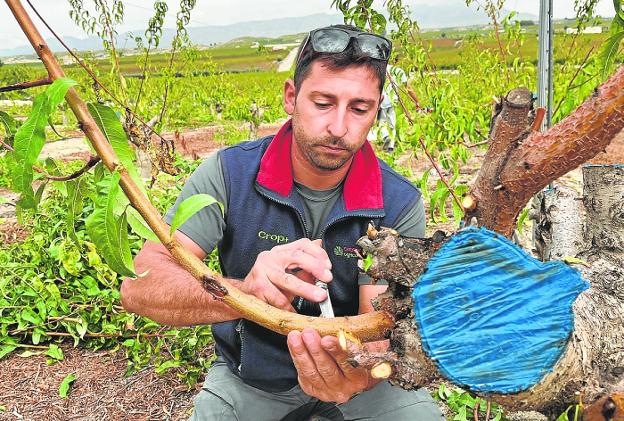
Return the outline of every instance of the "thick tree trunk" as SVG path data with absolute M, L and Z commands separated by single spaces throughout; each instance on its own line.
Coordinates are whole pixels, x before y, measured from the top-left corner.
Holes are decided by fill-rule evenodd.
M 557 184 L 555 186 L 538 194 L 535 199 L 533 207 L 530 213 L 531 219 L 535 221 L 536 225 L 534 232 L 535 251 L 540 260 L 545 261 L 570 257 L 574 257 L 584 249 L 584 227 L 585 213 L 581 194 L 572 188 Z
M 562 355 L 541 380 L 529 389 L 513 394 L 491 394 L 487 396 L 513 410 L 536 410 L 551 415 L 558 414 L 577 399 L 575 392 L 580 392 L 582 400 L 588 403 L 615 392 L 624 391 L 624 245 L 624 166 L 586 166 L 583 170 L 585 183 L 583 201 L 576 191 L 560 186 L 545 192 L 542 208 L 546 214 L 541 218 L 542 238 L 547 240 L 543 249 L 553 259 L 576 258 L 585 279 L 590 281 L 591 287 L 579 295 L 573 305 L 574 319 L 574 330 Z M 390 280 L 390 290 L 375 301 L 375 306 L 396 315 L 397 322 L 391 336 L 392 351 L 400 357 L 394 363 L 393 383 L 408 389 L 429 383 L 443 376 L 437 364 L 423 346 L 410 293 L 410 285 L 418 282 L 423 274 L 433 269 L 425 265 L 447 239 L 437 234 L 437 240 L 402 238 L 382 229 L 375 239 L 364 238 L 360 242 L 366 252 L 374 255 L 373 264 L 369 270 L 370 276 Z M 473 276 L 468 268 L 465 276 Z M 489 282 L 478 278 L 474 282 Z M 475 354 L 483 350 L 475 349 Z

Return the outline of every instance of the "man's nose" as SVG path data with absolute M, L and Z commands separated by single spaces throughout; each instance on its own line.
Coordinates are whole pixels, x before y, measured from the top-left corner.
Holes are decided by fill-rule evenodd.
M 328 131 L 331 136 L 337 138 L 341 138 L 345 136 L 348 132 L 347 119 L 347 114 L 345 109 L 337 108 L 333 114 L 327 128 Z

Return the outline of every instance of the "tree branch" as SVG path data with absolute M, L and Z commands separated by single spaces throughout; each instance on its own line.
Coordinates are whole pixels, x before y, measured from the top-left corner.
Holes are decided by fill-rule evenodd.
M 0 87 L 0 93 L 13 91 L 18 90 L 23 90 L 35 87 L 47 85 L 51 84 L 52 80 L 48 77 L 35 80 L 23 82 L 18 83 L 2 87 Z
M 545 133 L 531 131 L 530 105 L 527 99 L 520 103 L 515 102 L 508 96 L 501 106 L 502 110 L 496 118 L 491 135 L 491 144 L 470 194 L 477 203 L 475 209 L 466 213 L 465 222 L 476 216 L 480 224 L 509 237 L 513 232 L 517 216 L 532 196 L 552 181 L 560 177 L 601 152 L 624 127 L 624 65 L 571 114 Z
M 169 226 L 163 221 L 162 217 L 123 167 L 111 146 L 102 133 L 75 89 L 71 88 L 65 97 L 75 115 L 81 128 L 108 169 L 119 172 L 121 176 L 120 185 L 133 206 L 142 216 L 176 261 L 200 282 L 203 287 L 218 286 L 225 292 L 221 299 L 228 305 L 239 312 L 244 317 L 278 333 L 286 334 L 290 331 L 311 327 L 315 329 L 322 335 L 337 335 L 339 330 L 349 331 L 362 340 L 381 340 L 394 324 L 394 320 L 387 312 L 379 311 L 351 317 L 339 317 L 331 319 L 305 316 L 276 309 L 257 298 L 243 293 L 228 281 L 210 269 L 198 258 L 187 250 L 169 234 Z M 66 76 L 56 59 L 40 34 L 19 0 L 5 0 L 23 31 L 45 66 L 53 80 Z M 207 287 L 207 292 L 215 291 Z

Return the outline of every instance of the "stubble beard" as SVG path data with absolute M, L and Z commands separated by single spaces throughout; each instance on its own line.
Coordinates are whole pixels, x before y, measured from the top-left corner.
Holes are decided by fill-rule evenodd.
M 307 161 L 318 169 L 326 171 L 334 171 L 344 166 L 352 157 L 356 151 L 352 151 L 346 144 L 343 139 L 331 137 L 322 137 L 316 138 L 307 134 L 301 124 L 296 123 L 297 113 L 293 114 L 293 128 L 294 140 Z M 329 146 L 344 149 L 346 153 L 340 156 L 333 156 L 324 154 L 320 151 L 319 146 Z

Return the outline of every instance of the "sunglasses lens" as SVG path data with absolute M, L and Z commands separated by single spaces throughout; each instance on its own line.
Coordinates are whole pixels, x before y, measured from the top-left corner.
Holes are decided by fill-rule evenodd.
M 339 30 L 334 30 L 326 29 L 328 30 L 317 31 L 313 34 L 312 41 L 312 46 L 315 51 L 323 53 L 338 53 L 344 51 L 348 45 L 350 40 L 350 35 L 343 31 Z
M 387 61 L 389 58 L 391 50 L 391 46 L 389 42 L 383 38 L 375 35 L 369 34 L 360 34 L 358 37 L 358 41 L 359 47 L 364 54 L 368 55 L 373 58 Z

